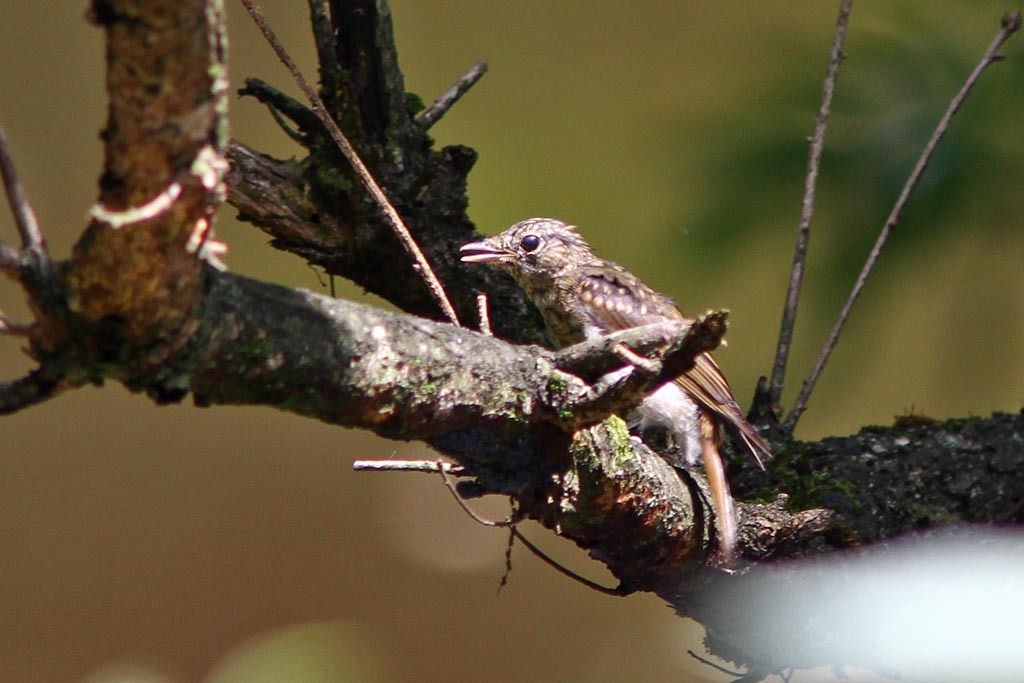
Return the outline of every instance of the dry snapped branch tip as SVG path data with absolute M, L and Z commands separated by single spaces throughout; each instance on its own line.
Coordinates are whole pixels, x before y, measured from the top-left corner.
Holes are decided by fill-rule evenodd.
M 404 472 L 436 473 L 441 471 L 454 476 L 462 476 L 465 472 L 465 468 L 460 465 L 445 462 L 421 460 L 410 461 L 404 460 L 358 460 L 353 463 L 353 471 Z
M 994 62 L 1002 45 L 1021 28 L 1020 12 L 1002 16 L 1000 29 L 980 60 L 950 103 L 910 174 L 856 280 L 810 375 L 804 382 L 799 395 L 783 426 L 791 434 L 805 409 L 811 393 L 827 361 L 836 345 L 854 304 L 863 288 L 891 234 L 898 222 L 906 205 L 920 181 L 934 153 L 945 134 L 953 117 L 961 107 L 985 69 Z
M 364 187 L 384 214 L 406 251 L 411 257 L 417 270 L 422 276 L 430 292 L 449 321 L 456 326 L 460 325 L 455 311 L 440 281 L 396 210 L 347 138 L 327 111 L 321 99 L 302 74 L 269 25 L 261 10 L 250 0 L 240 0 L 279 59 L 290 73 L 310 103 L 312 110 L 350 164 Z

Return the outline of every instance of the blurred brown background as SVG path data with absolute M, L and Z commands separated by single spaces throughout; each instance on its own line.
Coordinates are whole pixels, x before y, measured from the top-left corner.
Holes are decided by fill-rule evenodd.
M 354 474 L 353 458 L 434 457 L 420 445 L 389 442 L 265 409 L 162 407 L 112 385 L 82 390 L 0 421 L 0 680 L 13 682 L 508 681 L 728 680 L 685 654 L 701 647 L 702 630 L 646 595 L 617 600 L 586 591 L 517 549 L 511 584 L 495 597 L 504 562 L 504 534 L 477 527 L 458 511 L 436 479 L 417 475 Z M 733 310 L 730 346 L 718 355 L 743 403 L 749 400 L 757 376 L 770 368 L 802 189 L 806 142 L 818 101 L 838 2 L 645 3 L 641 11 L 610 2 L 429 3 L 397 0 L 392 5 L 406 86 L 429 103 L 479 58 L 491 64 L 486 78 L 433 130 L 439 144 L 466 143 L 481 153 L 471 179 L 471 216 L 486 234 L 531 215 L 552 215 L 577 223 L 601 253 L 623 262 L 695 314 L 716 306 Z M 1019 410 L 1024 399 L 1023 134 L 1024 42 L 1008 45 L 1009 60 L 992 68 L 959 117 L 867 289 L 798 432 L 804 438 L 844 434 L 912 410 L 936 417 Z M 864 3 L 855 8 L 827 146 L 811 258 L 789 381 L 795 388 L 809 369 L 847 290 L 931 128 L 996 31 L 1003 3 L 965 1 Z M 0 2 L 0 116 L 54 253 L 67 256 L 95 195 L 105 108 L 101 32 L 84 21 L 85 2 Z M 324 292 L 314 273 L 298 260 L 267 249 L 264 236 L 224 210 L 218 229 L 235 272 Z M 296 91 L 237 5 L 229 2 L 233 82 L 252 75 Z M 281 157 L 298 152 L 254 101 L 232 101 L 234 136 Z M 315 73 L 304 1 L 265 0 L 272 24 L 311 76 Z M 583 572 L 601 577 L 600 568 L 544 530 L 530 529 L 537 542 Z M 11 379 L 30 366 L 14 340 L 1 339 L 0 378 Z M 18 291 L 0 283 L 0 307 L 17 317 L 24 309 Z M 2 212 L 0 238 L 14 241 L 14 223 Z M 504 507 L 496 500 L 485 509 L 499 517 Z M 349 287 L 340 295 L 368 300 Z

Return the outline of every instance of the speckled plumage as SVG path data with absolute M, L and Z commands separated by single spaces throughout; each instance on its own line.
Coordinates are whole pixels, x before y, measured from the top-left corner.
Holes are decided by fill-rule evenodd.
M 622 266 L 598 257 L 573 226 L 552 218 L 533 218 L 517 223 L 498 235 L 461 247 L 464 262 L 494 264 L 510 273 L 537 307 L 554 342 L 561 347 L 617 331 L 670 319 L 685 319 L 670 299 L 654 291 Z M 643 425 L 657 424 L 669 429 L 687 462 L 693 464 L 703 456 L 720 521 L 718 526 L 722 549 L 727 556 L 732 554 L 736 534 L 732 503 L 718 450 L 720 425 L 736 436 L 759 464 L 770 454 L 766 444 L 744 417 L 721 370 L 709 354 L 700 354 L 693 368 L 673 382 L 660 387 L 637 409 Z

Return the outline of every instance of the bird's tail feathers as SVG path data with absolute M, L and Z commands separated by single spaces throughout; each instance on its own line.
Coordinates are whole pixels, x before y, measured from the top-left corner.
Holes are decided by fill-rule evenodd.
M 751 425 L 744 420 L 741 424 L 736 425 L 736 430 L 745 448 L 758 464 L 761 469 L 765 469 L 765 462 L 772 458 L 772 454 L 767 444 Z

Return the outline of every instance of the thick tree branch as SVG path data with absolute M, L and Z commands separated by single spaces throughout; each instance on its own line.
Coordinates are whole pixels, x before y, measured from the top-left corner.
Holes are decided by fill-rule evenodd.
M 582 424 L 591 424 L 635 406 L 662 376 L 636 373 L 614 386 L 601 383 L 600 374 L 622 367 L 624 362 L 613 347 L 622 343 L 651 356 L 669 373 L 688 368 L 697 354 L 717 347 L 724 332 L 723 315 L 713 314 L 695 324 L 669 323 L 630 330 L 559 352 L 508 343 L 488 335 L 393 312 L 215 272 L 207 272 L 208 290 L 191 360 L 186 353 L 176 361 L 192 366 L 190 385 L 200 403 L 267 403 L 331 423 L 372 429 L 385 436 L 432 441 L 450 437 L 454 431 L 484 428 L 499 434 L 516 433 L 542 421 L 569 435 Z M 586 405 L 588 420 L 582 420 L 577 409 Z
M 797 649 L 765 651 L 748 640 L 742 591 L 770 560 L 877 541 L 908 530 L 978 521 L 1023 521 L 1024 415 L 996 416 L 989 420 L 909 424 L 815 444 L 779 443 L 768 473 L 736 460 L 729 475 L 739 504 L 741 550 L 758 569 L 742 577 L 707 565 L 714 538 L 701 474 L 676 470 L 629 433 L 620 418 L 647 390 L 689 366 L 695 354 L 718 345 L 725 327 L 720 316 L 709 316 L 694 325 L 644 327 L 559 352 L 523 346 L 420 317 L 394 313 L 229 275 L 201 262 L 211 214 L 220 198 L 220 151 L 224 148 L 222 26 L 218 4 L 162 0 L 140 3 L 97 0 L 92 13 L 108 32 L 111 111 L 106 133 L 107 159 L 96 217 L 54 285 L 62 296 L 33 296 L 42 321 L 29 336 L 41 371 L 0 388 L 0 405 L 14 410 L 83 382 L 114 378 L 163 402 L 182 400 L 190 391 L 198 404 L 269 405 L 336 425 L 362 428 L 390 438 L 421 440 L 457 461 L 482 491 L 515 496 L 520 511 L 588 550 L 618 577 L 624 590 L 653 591 L 678 610 L 712 626 L 715 650 L 764 672 L 809 659 Z M 436 151 L 407 108 L 385 3 L 337 1 L 329 7 L 338 73 L 323 84 L 325 102 L 405 217 L 467 320 L 473 316 L 477 289 L 488 291 L 498 335 L 514 340 L 542 339 L 535 317 L 510 282 L 485 269 L 465 270 L 457 261 L 456 246 L 470 237 L 464 182 L 475 155 L 461 146 Z M 433 302 L 382 217 L 319 128 L 306 126 L 310 157 L 299 163 L 277 162 L 236 144 L 231 200 L 290 249 L 391 299 L 407 311 L 435 316 Z M 649 361 L 617 385 L 602 381 L 604 373 L 628 363 L 622 344 Z M 311 1 L 321 43 L 325 38 L 323 6 Z M 720 599 L 728 588 L 742 594 Z
M 565 429 L 597 418 L 578 412 L 584 404 L 573 404 L 577 422 L 556 426 L 559 402 L 552 402 L 547 413 L 530 404 L 540 421 L 527 428 L 517 420 L 507 421 L 503 410 L 476 415 L 479 425 L 423 438 L 467 467 L 485 489 L 516 495 L 526 513 L 563 532 L 609 565 L 628 587 L 656 591 L 683 612 L 711 620 L 710 606 L 698 609 L 697 590 L 715 575 L 700 564 L 687 565 L 701 555 L 694 550 L 707 539 L 697 477 L 685 476 L 682 481 L 658 458 L 630 439 L 616 419 L 582 430 L 573 438 Z M 325 102 L 397 205 L 438 270 L 463 319 L 470 319 L 475 291 L 488 292 L 499 336 L 513 340 L 541 339 L 540 326 L 519 292 L 497 270 L 465 269 L 452 261 L 457 245 L 470 238 L 462 192 L 473 152 L 458 147 L 435 152 L 407 109 L 385 4 L 338 1 L 331 4 L 339 72 L 324 81 Z M 768 502 L 742 504 L 742 540 L 747 558 L 766 559 L 870 541 L 911 529 L 921 520 L 980 521 L 994 510 L 974 518 L 965 508 L 950 512 L 941 467 L 927 472 L 915 470 L 913 451 L 956 465 L 950 452 L 938 453 L 931 439 L 945 439 L 958 425 L 927 426 L 921 434 L 873 433 L 815 444 L 781 443 L 774 447 L 780 455 L 768 474 L 735 466 L 730 477 L 739 496 Z M 298 163 L 282 163 L 250 153 L 238 144 L 232 154 L 242 172 L 233 176 L 231 200 L 248 219 L 279 238 L 276 243 L 391 300 L 405 311 L 433 316 L 433 306 L 421 297 L 422 287 L 386 233 L 386 226 L 358 192 L 349 172 L 323 145 L 323 136 L 301 111 L 289 114 L 309 141 L 310 157 Z M 874 485 L 875 463 L 890 453 L 893 480 L 924 482 L 939 505 L 922 518 L 910 503 Z M 562 353 L 561 367 L 607 401 L 615 388 L 599 386 L 606 364 L 576 347 Z M 521 369 L 499 354 L 490 370 L 475 366 L 476 378 L 491 385 L 497 397 L 509 397 L 508 381 L 521 377 Z M 983 495 L 1007 508 L 1006 490 L 977 479 Z M 654 386 L 654 373 L 636 371 L 629 381 Z M 284 177 L 278 196 L 264 203 L 259 196 Z M 664 534 L 660 549 L 646 543 L 653 528 Z M 665 514 L 667 527 L 642 514 L 644 508 Z M 382 417 L 378 432 L 396 437 L 389 418 Z M 455 149 L 466 163 L 460 166 L 445 158 Z M 606 341 L 607 358 L 616 357 L 613 340 Z M 688 527 L 673 527 L 671 519 L 690 519 Z M 605 496 L 577 500 L 581 490 Z M 817 510 L 822 506 L 836 510 L 834 518 Z
M 108 44 L 107 79 L 110 101 L 105 135 L 106 157 L 99 199 L 92 212 L 94 219 L 76 246 L 67 277 L 69 303 L 79 323 L 104 326 L 106 335 L 125 342 L 120 354 L 139 355 L 141 360 L 159 373 L 164 356 L 177 346 L 187 344 L 203 286 L 201 255 L 208 253 L 212 216 L 226 193 L 221 179 L 227 164 L 222 156 L 226 143 L 226 60 L 223 9 L 219 2 L 157 0 L 141 3 L 124 0 L 96 0 L 91 17 L 105 29 Z

